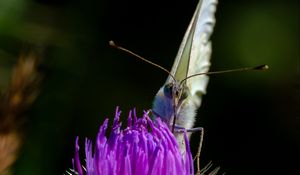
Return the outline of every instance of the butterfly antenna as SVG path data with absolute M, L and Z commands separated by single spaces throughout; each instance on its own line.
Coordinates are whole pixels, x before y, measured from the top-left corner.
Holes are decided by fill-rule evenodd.
M 201 73 L 194 74 L 189 76 L 182 80 L 181 80 L 180 84 L 181 84 L 187 80 L 188 79 L 196 76 L 203 75 L 205 75 L 220 74 L 233 72 L 250 71 L 259 71 L 268 70 L 269 68 L 269 66 L 265 64 L 266 65 L 262 65 L 251 67 L 241 68 L 228 70 L 220 71 L 209 72 Z
M 110 46 L 123 51 L 140 59 L 143 61 L 144 61 L 158 68 L 159 68 L 164 71 L 168 73 L 174 80 L 175 82 L 175 77 L 169 72 L 171 71 L 169 71 L 163 67 L 155 63 L 150 61 L 135 53 L 131 51 L 120 46 L 115 44 L 114 41 L 109 41 L 109 44 Z

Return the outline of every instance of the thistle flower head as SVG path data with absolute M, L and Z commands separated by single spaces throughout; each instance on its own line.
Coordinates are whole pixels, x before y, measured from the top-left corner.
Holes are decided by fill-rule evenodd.
M 104 121 L 99 130 L 94 148 L 92 148 L 92 141 L 86 139 L 85 144 L 85 158 L 86 162 L 83 166 L 80 161 L 78 139 L 76 139 L 76 145 L 74 162 L 74 171 L 80 175 L 86 174 L 91 175 L 144 175 L 166 175 L 170 174 L 175 175 L 187 175 L 194 174 L 193 162 L 188 140 L 186 133 L 183 130 L 186 144 L 186 149 L 184 153 L 182 153 L 174 136 L 171 132 L 166 124 L 162 122 L 159 118 L 154 121 L 153 122 L 145 112 L 141 118 L 137 118 L 134 110 L 132 119 L 132 112 L 130 112 L 127 122 L 127 127 L 124 129 L 121 128 L 122 123 L 120 123 L 119 118 L 121 113 L 117 108 L 109 138 L 105 136 L 108 128 L 108 118 Z

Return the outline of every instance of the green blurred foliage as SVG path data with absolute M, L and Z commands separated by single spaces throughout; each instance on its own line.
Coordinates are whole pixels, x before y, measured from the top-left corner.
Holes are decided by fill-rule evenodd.
M 140 115 L 142 110 L 150 108 L 154 95 L 168 76 L 162 71 L 108 46 L 108 41 L 113 40 L 122 45 L 165 67 L 170 69 L 182 38 L 198 1 L 109 1 L 53 0 L 0 0 L 0 86 L 2 91 L 7 88 L 12 67 L 16 62 L 20 52 L 29 48 L 41 53 L 41 65 L 40 70 L 43 75 L 43 81 L 39 97 L 28 113 L 27 121 L 24 127 L 26 138 L 20 157 L 14 168 L 15 174 L 30 175 L 49 174 L 61 174 L 72 165 L 70 160 L 73 156 L 75 137 L 79 135 L 83 144 L 84 137 L 94 138 L 101 123 L 105 117 L 113 117 L 115 106 L 120 105 L 125 117 L 130 109 L 136 107 Z M 299 75 L 300 71 L 299 54 L 299 1 L 284 1 L 258 0 L 244 2 L 229 0 L 219 2 L 216 18 L 217 22 L 212 39 L 213 45 L 212 66 L 211 71 L 266 64 L 270 65 L 270 70 L 266 72 L 248 72 L 211 76 L 208 92 L 198 113 L 197 126 L 203 126 L 206 130 L 202 159 L 203 165 L 210 160 L 221 167 L 223 172 L 230 174 L 286 174 L 296 169 L 296 162 L 291 162 L 300 152 Z M 198 141 L 191 144 L 195 153 Z M 198 135 L 194 134 L 194 140 L 198 140 Z

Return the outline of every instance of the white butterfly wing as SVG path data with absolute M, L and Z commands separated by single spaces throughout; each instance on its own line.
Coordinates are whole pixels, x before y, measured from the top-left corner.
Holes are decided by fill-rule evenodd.
M 196 10 L 190 23 L 179 50 L 177 55 L 171 72 L 175 77 L 177 81 L 179 81 L 191 75 L 208 72 L 210 65 L 211 48 L 211 44 L 209 40 L 210 35 L 212 34 L 215 21 L 214 12 L 215 14 L 216 8 L 217 0 L 203 0 L 198 3 Z M 206 93 L 206 89 L 208 82 L 208 76 L 204 75 L 196 76 L 187 80 L 186 84 L 190 92 L 190 96 L 185 101 L 180 108 L 176 123 L 181 126 L 187 129 L 192 128 L 194 124 L 195 118 L 195 112 L 201 106 L 202 95 Z
M 189 25 L 179 49 L 172 68 L 171 73 L 175 78 L 178 83 L 185 78 L 190 75 L 207 72 L 209 70 L 211 49 L 209 38 L 213 30 L 213 27 L 215 22 L 214 13 L 216 9 L 217 0 L 200 0 L 198 4 L 192 19 Z M 208 81 L 208 77 L 204 75 L 202 76 L 197 76 L 187 80 L 186 84 L 190 91 L 190 95 L 181 105 L 176 107 L 178 111 L 176 120 L 176 124 L 187 129 L 193 127 L 195 116 L 195 112 L 201 103 L 201 98 L 202 94 L 205 94 L 206 88 Z M 173 99 L 167 98 L 164 94 L 164 86 L 158 91 L 153 104 L 153 111 L 164 120 L 168 122 L 174 115 Z M 169 76 L 165 84 L 171 83 L 175 81 Z
M 207 72 L 210 64 L 209 62 L 211 49 L 210 50 L 209 38 L 212 32 L 215 21 L 214 15 L 216 8 L 217 0 L 200 0 L 182 41 L 176 57 L 170 73 L 174 76 L 177 81 L 180 81 L 190 75 L 197 73 L 203 72 Z M 174 80 L 169 76 L 166 83 L 170 83 Z M 206 85 L 203 89 L 204 93 L 205 92 Z
M 190 54 L 189 67 L 187 76 L 193 75 L 199 73 L 203 73 L 208 72 L 210 66 L 211 46 L 209 39 L 213 31 L 213 28 L 215 23 L 215 19 L 214 14 L 216 10 L 217 0 L 203 0 L 200 9 L 200 11 L 196 19 L 195 18 L 196 22 L 195 29 L 191 49 Z M 208 76 L 204 75 L 196 76 L 187 80 L 187 85 L 190 91 L 192 99 L 194 102 L 197 108 L 201 105 L 201 96 L 206 93 L 206 89 L 208 82 Z

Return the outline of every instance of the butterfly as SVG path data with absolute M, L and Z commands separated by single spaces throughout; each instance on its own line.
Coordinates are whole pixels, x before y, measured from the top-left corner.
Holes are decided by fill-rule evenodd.
M 197 6 L 191 21 L 184 36 L 170 73 L 164 85 L 159 90 L 155 96 L 152 108 L 153 117 L 159 117 L 164 121 L 168 123 L 171 127 L 183 128 L 187 130 L 192 129 L 195 121 L 196 111 L 201 106 L 202 96 L 206 93 L 206 89 L 208 82 L 208 76 L 204 74 L 209 71 L 210 64 L 211 48 L 210 35 L 212 34 L 215 21 L 214 15 L 216 10 L 217 0 L 200 0 Z M 175 134 L 179 144 L 184 144 L 183 138 L 182 134 Z M 192 76 L 200 73 L 205 73 L 202 75 Z

